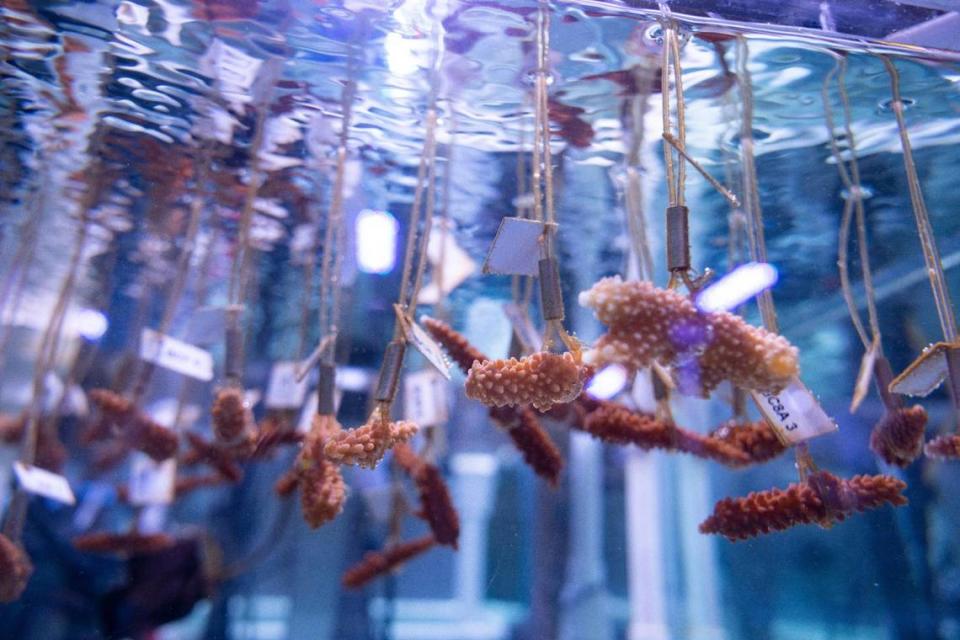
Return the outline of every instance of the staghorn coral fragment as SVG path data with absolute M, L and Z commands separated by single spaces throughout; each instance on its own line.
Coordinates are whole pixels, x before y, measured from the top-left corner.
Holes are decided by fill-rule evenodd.
M 299 474 L 296 467 L 285 472 L 274 484 L 274 491 L 281 497 L 287 497 L 295 491 L 299 482 Z
M 938 436 L 927 442 L 924 446 L 924 453 L 927 457 L 944 460 L 960 458 L 960 434 L 951 433 Z
M 743 423 L 732 420 L 723 424 L 710 434 L 711 439 L 718 440 L 730 445 L 746 454 L 747 459 L 741 463 L 730 461 L 730 466 L 739 467 L 762 463 L 777 457 L 788 448 L 782 443 L 768 423 L 764 420 Z
M 490 415 L 493 420 L 504 428 L 516 447 L 521 453 L 526 463 L 540 476 L 547 480 L 551 486 L 556 486 L 563 466 L 563 459 L 558 448 L 540 423 L 535 413 L 527 407 L 518 408 L 512 407 L 495 407 L 490 409 Z
M 781 531 L 802 524 L 818 524 L 827 528 L 851 515 L 887 504 L 902 507 L 908 500 L 901 494 L 907 485 L 898 479 L 887 475 L 859 475 L 849 479 L 842 479 L 824 471 L 810 473 L 805 482 L 791 484 L 785 489 L 774 488 L 765 491 L 753 492 L 742 498 L 724 498 L 717 503 L 712 514 L 698 527 L 701 533 L 720 534 L 733 541 L 741 540 L 776 531 Z
M 424 316 L 421 320 L 421 324 L 427 331 L 444 349 L 449 356 L 466 375 L 475 362 L 482 362 L 488 360 L 486 356 L 467 341 L 465 337 L 440 320 Z
M 279 446 L 293 444 L 299 444 L 303 439 L 303 435 L 290 427 L 286 421 L 279 417 L 270 415 L 262 421 L 258 428 L 255 440 L 250 455 L 251 459 L 262 459 L 271 453 Z
M 558 354 L 541 351 L 520 359 L 512 358 L 474 362 L 467 374 L 465 389 L 467 397 L 479 401 L 488 406 L 513 406 L 530 404 L 540 411 L 546 411 L 556 404 L 571 402 L 582 390 L 584 373 L 577 356 L 571 353 Z
M 563 460 L 559 450 L 543 428 L 534 412 L 526 407 L 506 407 L 491 407 L 489 413 L 493 421 L 505 429 L 526 462 L 536 474 L 546 479 L 552 486 L 556 486 L 563 464 Z M 424 316 L 422 323 L 424 327 L 444 349 L 455 363 L 460 367 L 464 374 L 468 373 L 474 362 L 482 362 L 488 360 L 486 356 L 470 344 L 465 337 L 441 321 Z M 570 405 L 557 405 L 561 407 Z
M 21 597 L 33 572 L 33 566 L 29 558 L 21 546 L 13 541 L 4 534 L 0 534 L 0 602 L 5 603 L 13 602 Z
M 150 534 L 143 534 L 136 532 L 117 534 L 105 532 L 96 532 L 75 537 L 72 541 L 74 547 L 79 551 L 95 553 L 113 553 L 134 555 L 152 553 L 174 545 L 174 540 L 171 536 L 162 533 Z
M 592 308 L 599 320 L 608 326 L 608 331 L 584 357 L 590 363 L 599 366 L 611 363 L 618 363 L 635 370 L 649 366 L 655 361 L 672 367 L 672 374 L 681 391 L 705 396 L 725 379 L 743 388 L 772 392 L 781 390 L 799 371 L 797 350 L 783 337 L 746 323 L 738 316 L 725 312 L 700 312 L 689 298 L 674 291 L 658 288 L 646 281 L 622 281 L 618 276 L 602 279 L 578 297 L 581 306 Z
M 42 420 L 38 426 L 35 458 L 34 462 L 35 466 L 58 473 L 62 470 L 68 456 L 68 451 L 58 435 L 55 420 Z M 22 413 L 16 416 L 0 415 L 0 442 L 7 444 L 18 444 L 23 437 L 27 426 L 27 415 Z
M 892 410 L 888 409 L 872 430 L 869 443 L 871 449 L 886 462 L 903 468 L 909 466 L 923 451 L 925 429 L 928 417 L 924 408 L 919 404 L 909 408 L 899 407 Z
M 230 451 L 212 442 L 193 432 L 186 432 L 187 440 L 192 450 L 185 456 L 183 462 L 187 465 L 202 463 L 209 465 L 229 482 L 236 483 L 242 479 L 243 471 Z
M 407 561 L 433 547 L 437 543 L 431 533 L 419 538 L 391 546 L 382 551 L 368 552 L 359 563 L 350 568 L 343 574 L 342 583 L 344 587 L 353 589 L 360 588 L 374 579 L 394 570 Z
M 211 412 L 214 435 L 217 440 L 227 443 L 232 443 L 243 437 L 252 420 L 242 389 L 234 386 L 228 386 L 218 389 Z
M 323 452 L 326 457 L 334 462 L 372 468 L 378 464 L 388 449 L 398 443 L 407 441 L 417 432 L 418 427 L 410 421 L 389 421 L 378 406 L 371 415 L 367 423 L 355 429 L 341 431 L 330 436 L 325 442 Z
M 616 402 L 594 400 L 592 409 L 587 413 L 583 422 L 575 426 L 605 442 L 616 444 L 631 444 L 646 450 L 655 449 L 684 452 L 706 459 L 711 459 L 730 466 L 742 466 L 750 462 L 747 454 L 729 443 L 684 429 L 649 414 L 633 411 Z
M 132 423 L 132 428 L 126 430 L 124 436 L 130 446 L 146 454 L 155 461 L 160 462 L 176 455 L 179 443 L 176 433 L 144 416 L 137 416 Z
M 300 497 L 301 507 L 304 519 L 310 527 L 315 529 L 336 517 L 342 511 L 346 498 L 346 486 L 338 465 L 332 463 L 322 458 L 311 461 L 306 467 L 301 469 L 298 475 L 298 485 L 300 489 Z
M 101 412 L 101 420 L 85 433 L 83 439 L 88 442 L 105 439 L 118 430 L 120 437 L 128 447 L 141 451 L 159 463 L 175 455 L 179 444 L 176 434 L 171 430 L 161 425 L 139 410 L 130 400 L 115 392 L 105 389 L 93 389 L 88 396 Z
M 437 466 L 428 462 L 418 455 L 405 442 L 394 446 L 395 459 L 417 486 L 421 508 L 419 515 L 425 519 L 438 543 L 457 548 L 460 529 L 459 517 L 447 486 Z

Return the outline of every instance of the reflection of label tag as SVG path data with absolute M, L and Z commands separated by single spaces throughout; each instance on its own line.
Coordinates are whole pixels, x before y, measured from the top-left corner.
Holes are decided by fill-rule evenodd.
M 76 500 L 67 479 L 63 476 L 38 467 L 28 466 L 18 460 L 14 465 L 14 470 L 20 485 L 24 490 L 30 493 L 43 496 L 70 505 L 75 504 Z
M 533 353 L 539 350 L 542 342 L 542 338 L 540 334 L 534 326 L 527 312 L 514 303 L 510 302 L 503 305 L 504 312 L 510 322 L 516 337 L 520 342 L 524 350 L 528 354 Z
M 427 257 L 433 268 L 432 280 L 421 289 L 417 299 L 419 304 L 436 304 L 441 297 L 454 289 L 476 271 L 476 263 L 456 242 L 450 227 L 454 226 L 450 223 L 446 232 L 436 224 L 432 227 L 427 250 Z M 437 273 L 442 269 L 442 279 L 443 291 L 439 291 Z
M 155 462 L 145 454 L 137 452 L 131 459 L 129 488 L 129 500 L 132 505 L 139 506 L 161 504 L 168 504 L 173 501 L 176 471 L 176 460 L 172 458 L 161 462 Z
M 544 229 L 544 223 L 537 221 L 512 217 L 506 217 L 501 220 L 497 233 L 489 250 L 482 269 L 483 273 L 536 276 L 539 274 L 540 244 Z
M 443 351 L 433 338 L 415 322 L 408 319 L 399 305 L 395 304 L 394 309 L 407 342 L 423 355 L 429 363 L 447 379 L 451 378 L 449 366 Z
M 879 342 L 876 337 L 862 357 L 860 368 L 856 381 L 849 410 L 851 414 L 856 412 L 862 402 L 868 394 L 873 371 L 877 356 L 879 352 Z
M 297 381 L 297 363 L 290 361 L 282 361 L 274 364 L 271 372 L 265 399 L 266 408 L 287 409 L 294 409 L 302 406 L 308 384 L 305 377 Z
M 891 382 L 889 390 L 894 393 L 913 396 L 925 397 L 941 385 L 947 374 L 948 369 L 946 354 L 948 350 L 960 348 L 960 345 L 940 342 L 926 348 L 917 359 L 913 362 L 898 376 Z
M 404 378 L 404 410 L 405 418 L 415 423 L 420 427 L 435 426 L 445 423 L 449 416 L 447 400 L 447 381 L 434 370 L 429 369 L 409 374 Z
M 786 443 L 795 444 L 836 430 L 838 426 L 823 410 L 817 400 L 798 378 L 794 377 L 783 390 L 778 393 L 750 391 L 754 401 L 777 435 Z
M 305 404 L 297 425 L 297 431 L 304 434 L 309 432 L 312 424 L 313 418 L 316 415 L 318 407 L 318 398 L 316 393 L 310 393 Z M 334 410 L 336 413 L 339 409 L 343 395 L 342 389 L 338 388 L 334 391 Z
M 142 359 L 181 374 L 205 381 L 213 380 L 213 359 L 209 352 L 192 345 L 159 333 L 146 327 L 142 332 L 140 354 Z

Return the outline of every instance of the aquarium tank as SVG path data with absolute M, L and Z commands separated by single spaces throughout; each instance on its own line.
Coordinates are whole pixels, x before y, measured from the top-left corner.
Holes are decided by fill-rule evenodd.
M 960 288 L 960 2 L 944 0 L 3 0 L 0 47 L 0 637 L 53 640 L 960 640 L 960 430 L 960 340 L 953 298 Z

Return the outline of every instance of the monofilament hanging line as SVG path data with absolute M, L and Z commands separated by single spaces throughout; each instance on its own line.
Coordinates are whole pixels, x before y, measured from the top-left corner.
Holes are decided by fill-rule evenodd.
M 890 106 L 896 118 L 902 147 L 903 159 L 913 211 L 940 323 L 945 341 L 954 342 L 957 338 L 956 322 L 948 288 L 946 284 L 941 261 L 934 234 L 929 218 L 912 152 L 912 148 L 904 115 L 904 107 L 900 92 L 900 80 L 898 70 L 886 55 L 880 57 L 890 77 L 892 97 Z
M 630 98 L 629 112 L 630 116 L 631 136 L 626 161 L 626 183 L 624 191 L 624 200 L 629 234 L 637 259 L 637 270 L 640 279 L 653 280 L 653 257 L 650 249 L 643 207 L 643 197 L 641 173 L 642 169 L 640 154 L 644 138 L 646 103 L 649 96 L 650 78 L 648 69 L 638 67 L 633 70 L 635 84 L 640 90 Z
M 838 248 L 838 265 L 841 282 L 841 289 L 856 331 L 865 348 L 869 349 L 873 342 L 879 344 L 880 332 L 870 265 L 868 240 L 866 232 L 865 215 L 859 169 L 856 153 L 856 144 L 851 125 L 850 107 L 845 84 L 847 57 L 840 56 L 825 78 L 822 90 L 825 117 L 832 155 L 837 166 L 839 175 L 848 195 L 845 199 L 840 228 Z M 872 337 L 868 336 L 854 298 L 849 276 L 848 261 L 849 230 L 855 216 L 856 220 L 857 240 L 871 333 Z M 850 156 L 848 169 L 835 136 L 836 127 L 830 102 L 829 87 L 836 76 L 844 117 L 844 131 Z

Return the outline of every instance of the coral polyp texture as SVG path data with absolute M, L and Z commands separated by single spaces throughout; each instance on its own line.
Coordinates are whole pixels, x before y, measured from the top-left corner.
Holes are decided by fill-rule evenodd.
M 732 466 L 741 466 L 749 462 L 747 454 L 730 444 L 679 427 L 650 414 L 634 411 L 616 402 L 595 400 L 589 411 L 578 428 L 605 442 L 613 444 L 631 444 L 646 450 L 655 449 L 685 452 L 701 458 L 710 459 Z
M 585 355 L 585 361 L 600 366 L 616 362 L 636 371 L 649 366 L 655 361 L 670 368 L 678 386 L 683 393 L 706 395 L 725 379 L 743 388 L 772 392 L 779 391 L 799 372 L 797 349 L 781 336 L 748 324 L 736 315 L 725 312 L 700 312 L 690 298 L 671 290 L 661 289 L 645 281 L 623 281 L 618 276 L 601 280 L 578 297 L 580 305 L 593 309 L 598 319 L 609 329 Z
M 736 467 L 762 463 L 774 458 L 784 452 L 787 448 L 764 419 L 752 422 L 728 421 L 711 433 L 709 438 L 724 442 L 742 452 L 748 457 L 742 464 L 732 461 L 728 464 Z
M 322 458 L 299 462 L 304 466 L 301 470 L 299 476 L 300 497 L 301 507 L 304 519 L 311 528 L 316 528 L 332 520 L 342 511 L 346 498 L 346 486 L 342 475 L 338 466 Z
M 540 411 L 546 411 L 555 405 L 572 401 L 582 391 L 584 372 L 577 358 L 571 353 L 558 354 L 546 352 L 538 352 L 520 359 L 513 358 L 474 362 L 468 372 L 465 388 L 467 397 L 477 400 L 488 406 L 513 406 L 530 404 Z
M 0 534 L 0 602 L 7 603 L 12 602 L 20 598 L 25 589 L 33 571 L 33 565 L 21 546 L 13 541 L 5 535 Z
M 901 506 L 908 502 L 901 492 L 907 487 L 903 481 L 888 475 L 859 475 L 849 479 L 841 479 L 823 470 L 809 475 L 806 481 L 792 484 L 785 489 L 775 488 L 750 494 L 740 498 L 725 498 L 716 504 L 712 515 L 700 525 L 699 530 L 703 533 L 722 535 L 733 541 L 748 539 L 759 535 L 788 529 L 801 524 L 817 524 L 828 527 L 854 513 L 886 505 Z
M 96 553 L 112 553 L 133 555 L 153 553 L 174 545 L 174 540 L 171 536 L 162 533 L 146 534 L 135 532 L 117 534 L 105 532 L 96 532 L 78 536 L 72 539 L 73 545 L 78 551 Z
M 924 442 L 924 433 L 928 418 L 926 411 L 922 406 L 916 405 L 908 408 L 904 407 L 888 410 L 872 430 L 870 438 L 870 448 L 887 463 L 901 467 L 906 467 L 922 453 Z
M 358 428 L 340 431 L 327 439 L 323 451 L 327 458 L 338 463 L 373 468 L 380 462 L 386 451 L 398 443 L 408 441 L 418 430 L 417 425 L 409 421 L 391 421 L 377 408 L 372 413 L 367 423 Z
M 960 458 L 960 434 L 945 434 L 936 437 L 928 442 L 924 446 L 924 452 L 927 457 L 938 459 L 955 459 Z
M 226 386 L 217 391 L 211 413 L 214 434 L 218 440 L 229 443 L 238 440 L 245 432 L 250 421 L 249 410 L 245 401 L 243 390 L 234 386 Z
M 421 319 L 421 324 L 444 349 L 448 355 L 464 373 L 467 373 L 476 361 L 482 362 L 488 359 L 484 354 L 477 349 L 462 335 L 443 322 L 424 315 Z
M 360 588 L 372 580 L 397 568 L 405 562 L 433 547 L 437 543 L 431 533 L 413 540 L 399 543 L 381 551 L 367 552 L 361 561 L 349 569 L 343 574 L 342 581 L 343 586 L 349 588 Z
M 243 471 L 230 452 L 212 442 L 208 441 L 196 433 L 186 432 L 186 438 L 192 449 L 184 456 L 183 463 L 187 465 L 199 463 L 204 463 L 215 469 L 224 479 L 234 483 L 238 482 L 242 479 Z
M 398 444 L 394 449 L 395 458 L 398 464 L 408 475 L 414 483 L 418 491 L 421 509 L 418 515 L 428 523 L 435 539 L 440 544 L 457 548 L 460 529 L 459 517 L 447 486 L 438 467 L 419 456 L 406 444 Z

